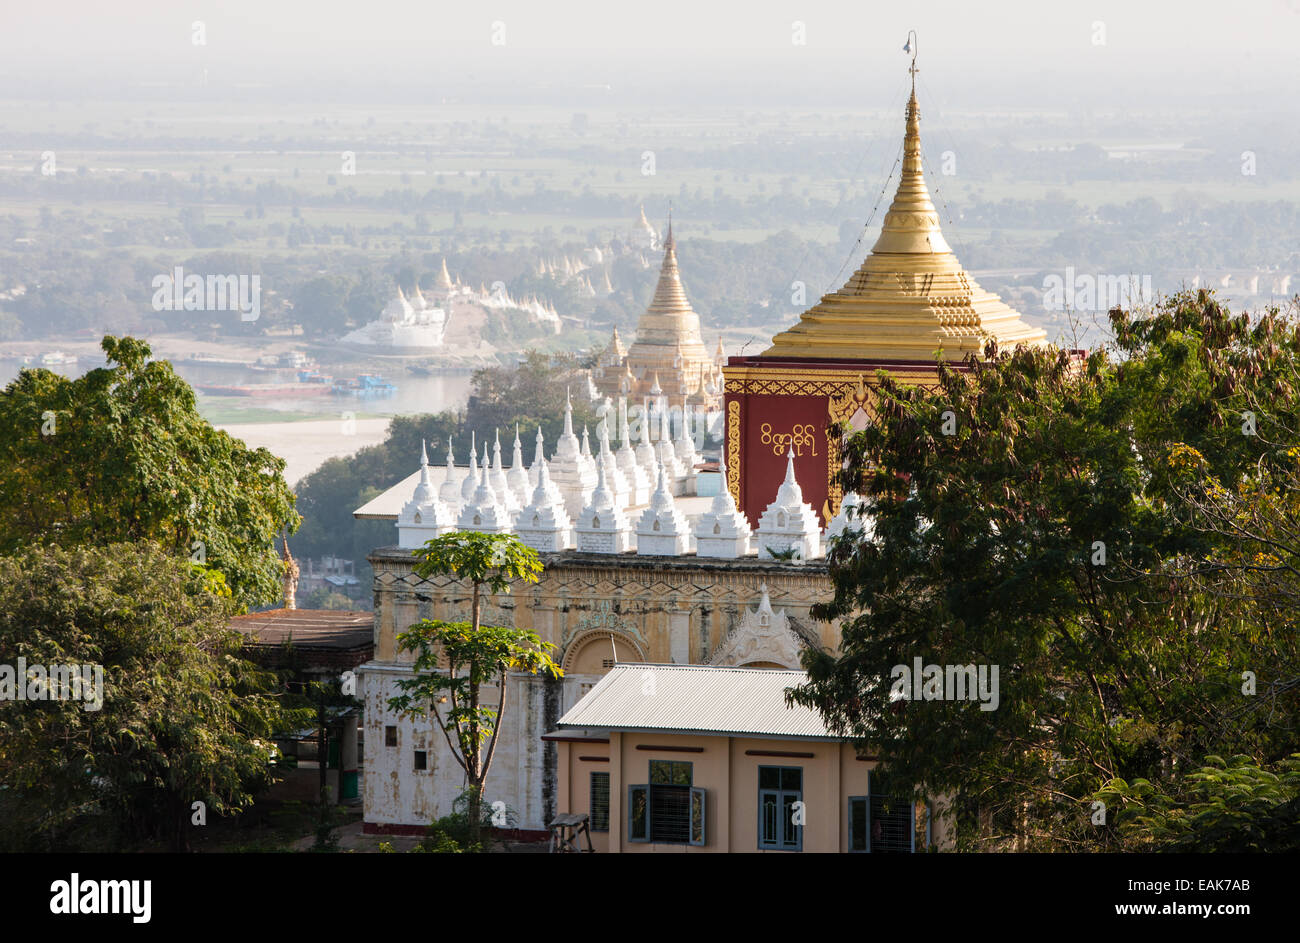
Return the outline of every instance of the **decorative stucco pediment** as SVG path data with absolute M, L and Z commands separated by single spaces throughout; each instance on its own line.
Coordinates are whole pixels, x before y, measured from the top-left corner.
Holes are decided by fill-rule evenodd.
M 792 623 L 786 610 L 773 611 L 766 586 L 764 582 L 761 587 L 761 598 L 757 609 L 744 608 L 741 618 L 713 652 L 707 663 L 716 666 L 741 666 L 757 663 L 769 663 L 795 670 L 800 668 L 800 651 L 809 644 Z

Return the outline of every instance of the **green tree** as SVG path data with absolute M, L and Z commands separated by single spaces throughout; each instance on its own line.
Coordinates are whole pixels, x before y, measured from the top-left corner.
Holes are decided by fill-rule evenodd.
M 1277 539 L 1293 526 L 1295 503 L 1260 501 L 1294 473 L 1295 429 L 1300 428 L 1300 338 L 1294 322 L 1274 311 L 1259 318 L 1234 317 L 1205 292 L 1176 295 L 1148 319 L 1112 311 L 1113 344 L 1079 361 L 1057 350 L 1022 350 L 940 370 L 937 388 L 904 387 L 883 375 L 873 424 L 847 441 L 843 485 L 864 495 L 873 526 L 869 536 L 837 543 L 828 557 L 836 597 L 813 614 L 842 623 L 842 650 L 805 656 L 810 679 L 792 698 L 820 710 L 832 728 L 870 746 L 898 779 L 926 792 L 956 795 L 960 843 L 967 847 L 1114 848 L 1123 840 L 1114 829 L 1093 824 L 1092 804 L 1109 782 L 1145 780 L 1173 796 L 1206 756 L 1248 755 L 1260 766 L 1278 762 L 1296 748 L 1299 686 L 1295 598 L 1277 590 L 1295 574 L 1297 542 Z M 895 685 L 896 668 L 923 664 L 999 666 L 997 709 L 983 710 L 969 700 L 912 699 Z M 1213 507 L 1243 523 L 1261 514 L 1273 521 L 1273 531 L 1232 532 L 1210 520 Z M 1258 675 L 1264 699 L 1243 692 L 1245 674 Z M 1212 482 L 1236 503 L 1206 503 Z
M 504 436 L 509 433 L 511 443 L 516 423 L 527 436 L 524 443 L 527 448 L 537 428 L 541 427 L 547 443 L 553 445 L 562 431 L 567 392 L 571 392 L 574 428 L 580 436 L 583 425 L 591 426 L 593 434 L 599 419 L 585 393 L 586 381 L 577 358 L 570 355 L 553 356 L 529 349 L 516 366 L 483 368 L 474 373 L 473 390 L 467 405 L 464 434 L 474 433 L 480 443 L 490 442 L 498 430 Z
M 297 726 L 307 719 L 281 710 L 275 676 L 241 657 L 243 638 L 228 627 L 233 608 L 220 576 L 147 542 L 83 548 L 40 547 L 0 559 L 0 645 L 6 664 L 99 666 L 103 670 L 99 709 L 83 699 L 10 701 L 0 713 L 0 823 L 0 840 L 14 850 L 124 849 L 155 838 L 165 839 L 173 850 L 185 850 L 193 830 L 194 802 L 205 803 L 207 816 L 233 813 L 247 807 L 256 791 L 270 784 L 279 755 L 270 739 L 274 731 Z
M 1166 791 L 1170 786 L 1139 779 L 1131 783 L 1113 779 L 1097 795 L 1113 813 L 1115 827 L 1129 850 L 1203 853 L 1300 852 L 1300 753 L 1280 761 L 1276 770 L 1261 767 L 1249 756 L 1239 755 L 1226 760 L 1216 756 L 1206 757 L 1206 764 L 1175 785 L 1176 793 Z
M 137 339 L 106 336 L 101 345 L 111 363 L 71 380 L 46 370 L 24 370 L 0 395 L 0 553 L 10 553 L 28 544 L 53 542 L 69 547 L 149 540 L 221 573 L 239 606 L 272 602 L 281 594 L 282 563 L 273 544 L 276 535 L 299 524 L 292 494 L 282 476 L 284 462 L 265 449 L 254 450 L 207 423 L 197 411 L 194 393 L 165 360 L 152 360 L 149 344 Z
M 422 620 L 397 637 L 400 649 L 417 653 L 413 667 L 418 677 L 397 682 L 403 693 L 390 699 L 389 708 L 419 716 L 431 715 L 467 779 L 468 844 L 472 847 L 480 844 L 483 789 L 498 742 L 497 733 L 506 706 L 507 672 L 543 673 L 558 679 L 563 673 L 549 654 L 555 646 L 541 641 L 536 632 L 503 626 L 482 626 L 482 592 L 509 593 L 514 582 L 535 583 L 542 569 L 537 553 L 510 535 L 458 532 L 430 539 L 417 553 L 416 573 L 422 577 L 452 576 L 472 586 L 471 622 Z M 482 687 L 494 683 L 498 687 L 496 707 L 483 702 Z
M 309 335 L 339 334 L 345 331 L 349 325 L 348 297 L 352 286 L 348 279 L 341 276 L 332 275 L 317 277 L 304 282 L 293 296 L 294 317 Z

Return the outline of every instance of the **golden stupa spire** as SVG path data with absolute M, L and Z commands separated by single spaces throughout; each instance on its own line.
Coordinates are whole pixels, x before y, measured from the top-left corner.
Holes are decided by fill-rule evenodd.
M 702 367 L 712 362 L 702 340 L 699 317 L 690 304 L 679 273 L 674 234 L 670 215 L 663 247 L 663 258 L 659 276 L 651 302 L 639 318 L 634 342 L 627 349 L 626 367 L 638 384 L 637 395 L 644 395 L 646 383 L 657 382 L 661 374 L 666 380 L 672 405 L 679 406 L 685 402 L 679 388 L 686 386 L 686 394 L 695 392 L 699 384 L 693 385 L 685 378 L 700 376 Z
M 674 317 L 687 320 L 694 319 L 694 331 L 699 334 L 698 317 L 691 307 L 680 278 L 670 215 L 664 245 L 664 255 L 660 274 L 652 301 L 647 311 L 647 315 L 657 315 Z M 641 332 L 638 328 L 638 340 Z
M 995 338 L 1001 347 L 1044 342 L 1045 332 L 1024 322 L 1019 313 L 985 290 L 964 270 L 941 232 L 939 214 L 932 201 L 924 177 L 920 136 L 920 117 L 915 88 L 915 33 L 910 33 L 904 51 L 913 53 L 909 70 L 912 87 L 906 110 L 902 171 L 895 196 L 882 222 L 880 234 L 870 254 L 842 288 L 828 294 L 801 315 L 799 323 L 774 337 L 772 346 L 759 355 L 766 358 L 810 358 L 933 361 L 936 350 L 947 360 L 959 360 L 970 354 L 980 356 L 987 341 Z
M 435 280 L 435 286 L 438 290 L 445 291 L 450 291 L 453 287 L 453 283 L 449 274 L 445 258 L 444 256 L 441 261 L 441 268 Z
M 915 89 L 915 67 L 912 71 L 913 88 L 907 106 L 902 168 L 899 184 L 893 201 L 883 220 L 881 233 L 873 249 L 873 253 L 915 252 L 928 253 L 950 253 L 951 249 L 940 231 L 940 217 L 931 199 L 924 177 L 920 135 L 920 118 Z

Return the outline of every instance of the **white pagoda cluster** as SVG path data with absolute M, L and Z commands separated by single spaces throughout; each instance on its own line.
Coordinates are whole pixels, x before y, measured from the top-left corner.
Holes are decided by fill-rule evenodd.
M 430 349 L 443 347 L 447 326 L 453 315 L 468 306 L 494 310 L 519 312 L 557 334 L 561 332 L 562 324 L 559 314 L 549 302 L 544 303 L 533 296 L 513 298 L 499 282 L 492 291 L 482 285 L 474 288 L 450 276 L 444 259 L 432 287 L 422 290 L 417 283 L 409 295 L 399 286 L 376 319 L 340 338 L 342 344 L 369 348 Z
M 477 442 L 471 437 L 468 466 L 455 466 L 452 442 L 448 444 L 444 482 L 436 490 L 431 483 L 426 453 L 422 445 L 420 478 L 398 517 L 399 547 L 417 548 L 432 537 L 455 530 L 513 534 L 538 552 L 633 553 L 645 556 L 783 560 L 798 562 L 824 556 L 836 541 L 870 535 L 871 528 L 858 495 L 849 493 L 823 532 L 795 477 L 793 455 L 788 456 L 785 478 L 756 523 L 745 518 L 726 485 L 726 468 L 720 464 L 722 485 L 705 510 L 689 517 L 681 499 L 696 496 L 696 466 L 702 461 L 684 417 L 676 431 L 665 408 L 640 423 L 640 441 L 633 446 L 625 399 L 607 413 L 609 421 L 617 417 L 618 449 L 611 444 L 609 422 L 603 419 L 596 428 L 594 450 L 590 430 L 574 431 L 571 399 L 567 401 L 562 435 L 548 460 L 542 431 L 537 429 L 531 465 L 525 463 L 520 430 L 516 428 L 508 467 L 505 463 L 499 434 L 476 455 Z

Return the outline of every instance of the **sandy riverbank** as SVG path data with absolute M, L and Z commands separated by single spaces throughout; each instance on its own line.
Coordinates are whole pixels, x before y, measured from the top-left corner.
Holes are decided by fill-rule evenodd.
M 248 423 L 217 426 L 254 448 L 264 447 L 287 461 L 284 475 L 291 488 L 330 458 L 349 456 L 366 446 L 377 444 L 384 440 L 389 422 L 387 418 L 354 419 L 346 423 L 340 419 L 288 422 Z

